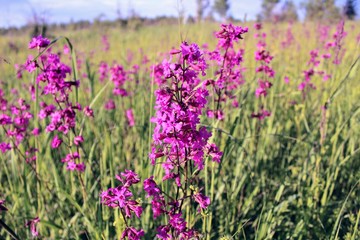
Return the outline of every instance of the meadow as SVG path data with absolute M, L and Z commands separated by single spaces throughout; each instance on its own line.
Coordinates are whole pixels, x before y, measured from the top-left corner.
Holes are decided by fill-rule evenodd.
M 238 22 L 231 25 L 212 23 L 144 26 L 137 29 L 125 28 L 110 28 L 94 26 L 87 29 L 50 32 L 49 42 L 42 38 L 33 39 L 27 34 L 0 36 L 0 239 L 181 239 L 360 239 L 360 102 L 360 33 L 359 22 L 350 22 L 329 25 L 322 23 L 272 23 Z

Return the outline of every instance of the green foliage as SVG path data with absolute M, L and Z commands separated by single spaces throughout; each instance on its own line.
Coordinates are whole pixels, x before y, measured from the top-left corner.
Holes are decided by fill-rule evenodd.
M 215 12 L 224 19 L 227 17 L 227 13 L 230 7 L 229 0 L 215 0 L 214 6 L 213 7 Z
M 306 11 L 306 19 L 309 20 L 321 20 L 334 22 L 338 20 L 341 17 L 340 10 L 335 4 L 335 0 L 309 0 L 306 2 L 304 2 L 304 6 Z
M 279 16 L 279 20 L 282 21 L 297 21 L 298 19 L 297 8 L 293 1 L 289 0 L 288 0 L 283 4 L 280 15 Z
M 209 7 L 210 3 L 210 1 L 208 0 L 198 0 L 196 1 L 197 5 L 197 22 L 199 22 L 203 19 L 205 10 Z
M 273 10 L 276 5 L 281 1 L 279 0 L 263 0 L 262 3 L 261 8 L 262 6 L 262 11 L 260 16 L 261 20 L 267 21 L 272 20 L 273 16 Z
M 344 8 L 344 13 L 347 17 L 348 19 L 353 20 L 356 16 L 357 15 L 356 8 L 356 1 L 354 0 L 347 0 L 345 5 Z

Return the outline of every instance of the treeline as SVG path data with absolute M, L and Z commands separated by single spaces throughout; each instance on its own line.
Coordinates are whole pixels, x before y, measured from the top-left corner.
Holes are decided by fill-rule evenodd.
M 15 35 L 27 33 L 32 36 L 36 36 L 40 34 L 44 36 L 49 32 L 55 32 L 61 30 L 79 30 L 97 26 L 105 28 L 119 27 L 132 29 L 136 30 L 143 26 L 162 24 L 176 24 L 180 21 L 189 23 L 204 22 L 202 21 L 210 22 L 218 20 L 225 21 L 247 20 L 245 15 L 243 19 L 234 19 L 230 13 L 231 5 L 229 0 L 196 0 L 197 7 L 196 12 L 196 16 L 185 17 L 185 12 L 180 12 L 178 17 L 173 17 L 163 16 L 155 18 L 147 18 L 134 14 L 127 18 L 119 18 L 115 20 L 103 20 L 100 18 L 94 19 L 93 21 L 85 20 L 67 23 L 49 23 L 45 21 L 34 21 L 20 28 L 13 27 L 5 28 L 0 28 L 0 35 L 11 34 Z M 336 22 L 340 19 L 345 18 L 353 21 L 357 15 L 356 7 L 358 3 L 357 0 L 347 0 L 343 7 L 335 6 L 335 0 L 304 0 L 298 6 L 291 0 L 262 0 L 261 10 L 257 16 L 257 21 L 273 21 L 277 22 L 286 21 L 299 21 L 299 16 L 298 12 L 300 8 L 305 11 L 305 21 L 317 21 Z
M 299 18 L 299 10 L 305 11 L 305 20 L 308 21 L 333 21 L 335 22 L 342 18 L 346 18 L 350 20 L 354 20 L 357 14 L 356 8 L 357 4 L 357 0 L 347 0 L 343 6 L 336 6 L 335 0 L 304 0 L 298 5 L 295 4 L 293 0 L 262 0 L 261 11 L 257 16 L 257 20 L 262 21 L 297 21 Z M 222 18 L 231 18 L 229 11 L 231 7 L 230 0 L 214 0 L 213 6 L 209 4 L 209 0 L 197 0 L 198 14 L 197 20 L 201 20 L 202 16 L 205 11 L 204 7 L 211 8 L 209 14 L 215 13 Z
M 135 30 L 143 26 L 158 24 L 178 24 L 178 17 L 171 17 L 163 16 L 155 18 L 148 18 L 136 16 L 129 18 L 124 19 L 108 20 L 104 20 L 96 19 L 92 21 L 88 20 L 72 21 L 69 23 L 48 23 L 45 21 L 37 22 L 33 22 L 23 26 L 19 27 L 0 28 L 0 35 L 12 34 L 17 35 L 17 34 L 22 35 L 26 32 L 32 36 L 36 36 L 40 34 L 45 36 L 50 32 L 55 32 L 59 30 L 77 30 L 86 29 L 92 27 L 97 27 L 110 28 L 117 27 L 134 29 Z

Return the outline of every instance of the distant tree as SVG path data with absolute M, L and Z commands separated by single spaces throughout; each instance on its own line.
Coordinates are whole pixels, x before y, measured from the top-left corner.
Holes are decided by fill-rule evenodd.
M 348 19 L 353 20 L 356 16 L 357 15 L 355 5 L 356 5 L 356 1 L 354 0 L 347 0 L 345 5 L 344 8 L 344 13 Z
M 335 5 L 335 1 L 333 0 L 309 0 L 306 2 L 304 2 L 304 6 L 306 11 L 306 19 L 309 20 L 321 20 L 332 21 L 336 21 L 341 17 L 340 13 L 340 9 Z
M 297 21 L 298 19 L 297 8 L 293 1 L 291 0 L 287 0 L 282 7 L 281 12 L 279 15 L 279 20 L 282 21 Z
M 230 7 L 229 0 L 215 0 L 214 9 L 214 11 L 220 15 L 223 19 L 226 19 L 227 15 L 227 13 Z
M 199 22 L 204 18 L 204 14 L 205 10 L 209 7 L 210 1 L 208 0 L 196 0 L 197 6 L 197 22 Z
M 261 8 L 262 6 L 262 11 L 260 15 L 261 20 L 267 21 L 272 20 L 274 15 L 273 14 L 273 10 L 276 5 L 281 1 L 279 0 L 263 0 L 262 3 Z
M 34 37 L 39 35 L 46 36 L 47 32 L 47 22 L 48 16 L 47 18 L 48 12 L 46 11 L 38 12 L 38 10 L 32 6 L 31 7 L 32 15 L 27 24 L 28 25 L 32 27 L 31 37 Z

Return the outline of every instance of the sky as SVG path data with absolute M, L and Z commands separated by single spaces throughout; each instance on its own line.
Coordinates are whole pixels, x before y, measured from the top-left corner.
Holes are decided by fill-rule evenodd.
M 126 17 L 132 9 L 139 15 L 143 17 L 172 16 L 178 16 L 179 9 L 183 9 L 186 15 L 196 16 L 196 0 L 0 0 L 0 27 L 20 26 L 24 25 L 33 19 L 34 13 L 45 18 L 47 22 L 54 23 L 66 23 L 71 21 L 88 20 L 92 20 L 99 17 L 104 20 L 114 20 L 118 15 L 118 9 L 122 17 Z M 261 0 L 230 0 L 230 9 L 229 14 L 238 19 L 244 19 L 245 14 L 248 20 L 255 19 L 261 8 Z M 343 5 L 346 0 L 337 0 L 336 3 L 339 6 Z M 304 16 L 304 11 L 299 8 L 299 15 Z M 298 5 L 304 0 L 293 0 Z M 360 14 L 360 3 L 357 10 Z

